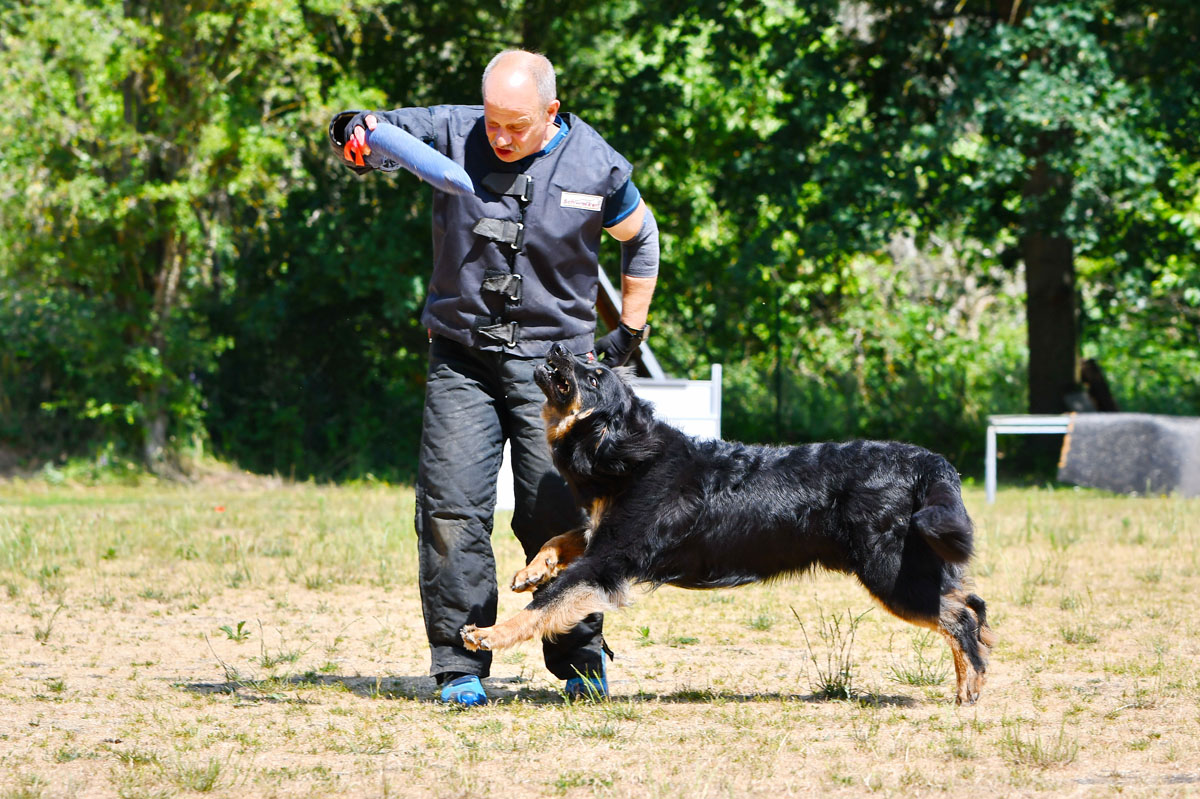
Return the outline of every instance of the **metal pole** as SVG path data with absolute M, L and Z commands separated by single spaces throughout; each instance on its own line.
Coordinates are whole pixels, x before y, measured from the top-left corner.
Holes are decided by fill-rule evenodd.
M 990 424 L 987 428 L 985 464 L 985 482 L 986 500 L 988 504 L 994 503 L 996 494 L 997 444 L 996 428 Z

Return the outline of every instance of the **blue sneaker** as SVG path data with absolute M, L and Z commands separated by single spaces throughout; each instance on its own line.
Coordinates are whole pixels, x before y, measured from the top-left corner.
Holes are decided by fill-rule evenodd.
M 447 682 L 442 686 L 441 701 L 446 704 L 466 707 L 486 705 L 488 701 L 478 675 L 463 675 Z
M 570 701 L 575 701 L 588 699 L 593 700 L 607 699 L 609 696 L 606 671 L 606 665 L 602 657 L 600 675 L 577 676 L 567 680 L 564 691 L 566 698 Z

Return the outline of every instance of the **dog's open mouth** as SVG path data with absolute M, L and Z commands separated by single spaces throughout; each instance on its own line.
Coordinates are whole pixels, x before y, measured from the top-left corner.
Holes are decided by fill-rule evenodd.
M 539 386 L 550 400 L 559 403 L 566 403 L 572 396 L 574 392 L 573 380 L 574 376 L 574 360 L 570 353 L 560 345 L 555 345 L 547 356 L 546 361 L 535 369 L 535 380 Z
M 548 366 L 550 381 L 550 385 L 560 400 L 565 400 L 571 395 L 571 385 L 569 380 L 565 374 L 558 368 L 554 366 Z

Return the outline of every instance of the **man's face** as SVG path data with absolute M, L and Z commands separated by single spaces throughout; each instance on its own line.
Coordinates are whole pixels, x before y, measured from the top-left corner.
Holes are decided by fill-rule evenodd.
M 505 74 L 491 76 L 484 98 L 484 109 L 486 134 L 496 156 L 504 162 L 514 162 L 540 151 L 552 138 L 554 131 L 553 125 L 559 106 L 557 99 L 545 106 L 540 102 L 533 81 L 509 80 Z

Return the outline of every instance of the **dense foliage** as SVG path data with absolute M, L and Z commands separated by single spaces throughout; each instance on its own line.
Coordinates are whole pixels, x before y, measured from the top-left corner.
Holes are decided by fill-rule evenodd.
M 1036 0 L 1032 2 L 581 2 L 394 2 L 25 0 L 0 20 L 0 164 L 7 179 L 0 191 L 0 446 L 31 457 L 111 450 L 168 469 L 173 452 L 207 446 L 249 468 L 302 476 L 411 475 L 422 398 L 425 336 L 418 319 L 429 268 L 428 190 L 408 175 L 355 177 L 332 160 L 323 136 L 328 115 L 342 108 L 477 102 L 480 70 L 505 45 L 541 49 L 558 65 L 560 97 L 627 154 L 663 232 L 663 268 L 652 314 L 654 351 L 671 374 L 704 376 L 712 361 L 726 364 L 724 432 L 748 440 L 796 440 L 864 435 L 914 440 L 944 451 L 966 472 L 977 465 L 984 414 L 1057 409 L 1076 386 L 1079 355 L 1101 361 L 1124 409 L 1200 415 L 1200 168 L 1198 164 L 1200 11 L 1188 0 Z M 616 246 L 601 253 L 615 275 Z

